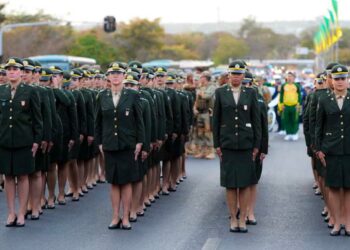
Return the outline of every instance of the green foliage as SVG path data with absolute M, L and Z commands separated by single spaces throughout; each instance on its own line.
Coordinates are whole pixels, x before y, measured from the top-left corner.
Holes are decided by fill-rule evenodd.
M 117 49 L 113 47 L 99 39 L 93 31 L 83 34 L 77 33 L 74 40 L 72 44 L 66 52 L 67 54 L 71 55 L 94 58 L 104 69 L 110 62 L 115 61 L 118 55 Z
M 238 39 L 229 34 L 225 34 L 220 37 L 218 41 L 218 45 L 215 50 L 213 55 L 213 59 L 216 64 L 226 64 L 228 63 L 230 58 L 234 59 L 241 58 L 245 57 L 248 51 L 248 48 L 244 41 Z

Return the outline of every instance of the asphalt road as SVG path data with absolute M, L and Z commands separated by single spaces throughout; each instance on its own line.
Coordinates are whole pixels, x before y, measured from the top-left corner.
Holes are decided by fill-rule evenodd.
M 225 190 L 219 186 L 219 169 L 218 160 L 211 161 L 187 159 L 188 179 L 180 185 L 177 192 L 168 196 L 164 196 L 149 208 L 145 216 L 133 225 L 133 230 L 129 231 L 117 230 L 112 231 L 107 229 L 111 215 L 108 188 L 108 184 L 100 184 L 78 203 L 68 202 L 67 206 L 59 206 L 54 210 L 45 210 L 39 221 L 27 221 L 25 228 L 6 228 L 0 225 L 0 249 L 105 249 L 204 249 L 208 250 L 217 249 L 309 249 L 350 249 L 350 239 L 343 237 L 328 237 L 329 231 L 321 218 L 322 203 L 319 197 L 313 195 L 311 170 L 302 137 L 298 142 L 286 142 L 276 134 L 271 134 L 270 149 L 269 155 L 265 162 L 259 189 L 258 202 L 256 212 L 258 226 L 248 226 L 249 234 L 234 234 L 229 232 L 229 223 L 227 210 L 225 202 Z M 6 205 L 4 193 L 0 193 L 0 223 L 5 225 L 6 217 Z

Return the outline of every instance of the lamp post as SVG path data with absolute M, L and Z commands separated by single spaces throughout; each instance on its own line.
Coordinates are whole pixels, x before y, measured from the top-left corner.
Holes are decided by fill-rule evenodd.
M 54 25 L 59 23 L 57 22 L 31 22 L 29 23 L 18 23 L 2 25 L 0 28 L 0 60 L 2 63 L 3 53 L 3 36 L 4 32 L 8 31 L 15 28 L 22 27 L 30 27 L 39 26 Z

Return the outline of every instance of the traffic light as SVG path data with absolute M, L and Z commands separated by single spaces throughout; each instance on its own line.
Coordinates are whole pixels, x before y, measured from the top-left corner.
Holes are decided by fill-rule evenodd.
M 116 20 L 114 16 L 106 16 L 104 19 L 104 23 L 103 27 L 105 32 L 114 32 L 116 29 Z

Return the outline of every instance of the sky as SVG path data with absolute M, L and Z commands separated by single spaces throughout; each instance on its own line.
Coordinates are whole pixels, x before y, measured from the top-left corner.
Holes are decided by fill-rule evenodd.
M 77 23 L 97 23 L 102 22 L 103 18 L 108 15 L 112 15 L 116 17 L 117 22 L 123 21 L 126 22 L 136 17 L 152 19 L 161 18 L 161 23 L 211 23 L 220 21 L 223 22 L 238 22 L 249 16 L 255 17 L 258 22 L 265 22 L 299 20 L 301 21 L 310 20 L 315 20 L 319 17 L 325 15 L 331 7 L 331 0 L 216 0 L 212 1 L 204 0 L 176 0 L 170 1 L 162 0 L 99 0 L 97 1 L 77 0 L 0 0 L 0 2 L 7 2 L 6 13 L 17 12 L 23 12 L 33 14 L 40 10 L 66 21 Z M 350 10 L 350 0 L 338 0 L 339 12 L 339 20 L 345 20 L 350 19 L 347 15 L 346 10 Z

